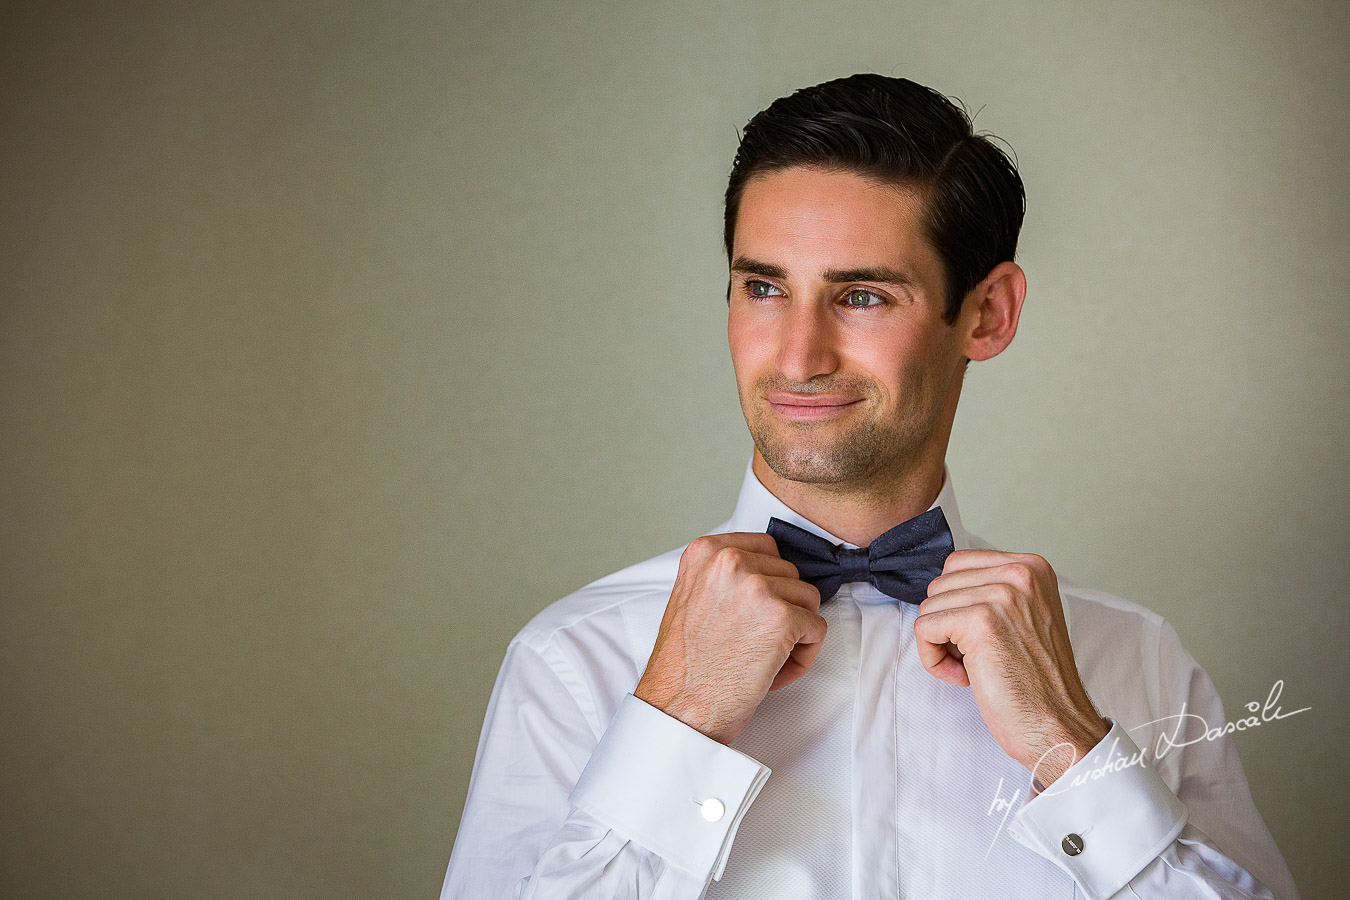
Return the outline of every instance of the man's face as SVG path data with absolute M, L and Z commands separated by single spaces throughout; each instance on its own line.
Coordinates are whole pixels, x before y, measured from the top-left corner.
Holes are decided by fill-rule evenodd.
M 963 363 L 957 329 L 941 321 L 944 299 L 941 263 L 919 229 L 920 198 L 914 193 L 857 175 L 797 167 L 754 177 L 745 188 L 735 228 L 731 273 L 728 337 L 741 405 L 757 450 L 775 474 L 792 481 L 860 488 L 943 456 L 959 392 Z

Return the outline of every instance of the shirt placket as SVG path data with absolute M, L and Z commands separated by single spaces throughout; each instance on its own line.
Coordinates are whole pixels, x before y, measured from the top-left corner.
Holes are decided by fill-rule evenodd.
M 861 615 L 861 640 L 855 688 L 853 807 L 854 811 L 853 858 L 854 900 L 877 900 L 899 896 L 898 837 L 894 821 L 898 761 L 895 743 L 895 662 L 898 657 L 898 637 L 902 631 L 899 604 L 866 583 L 849 584 Z

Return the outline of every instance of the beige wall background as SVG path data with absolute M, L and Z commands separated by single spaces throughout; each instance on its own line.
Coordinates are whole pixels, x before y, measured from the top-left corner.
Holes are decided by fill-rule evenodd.
M 1016 150 L 1030 199 L 1020 255 L 1031 285 L 1017 340 L 1003 356 L 971 367 L 949 457 L 968 527 L 1004 548 L 1040 552 L 1067 576 L 1165 614 L 1219 686 L 1231 718 L 1283 680 L 1283 707 L 1312 710 L 1235 737 L 1257 802 L 1307 898 L 1338 896 L 1347 878 L 1346 685 L 1350 292 L 1350 61 L 1347 5 L 1327 2 L 845 2 L 607 3 L 279 2 L 6 3 L 0 25 L 0 894 L 9 897 L 436 897 L 454 838 L 488 693 L 508 638 L 544 605 L 608 572 L 679 545 L 729 516 L 750 450 L 726 349 L 719 205 L 741 125 L 767 102 L 795 88 L 864 69 L 907 76 L 959 97 Z M 517 567 L 510 543 L 531 547 L 534 566 Z

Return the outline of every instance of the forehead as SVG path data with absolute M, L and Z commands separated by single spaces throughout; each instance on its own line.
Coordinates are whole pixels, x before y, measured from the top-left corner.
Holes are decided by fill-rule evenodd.
M 747 182 L 739 207 L 734 235 L 733 259 L 743 256 L 771 263 L 799 276 L 830 269 L 889 266 L 906 272 L 919 283 L 936 283 L 940 266 L 921 228 L 922 198 L 916 189 L 888 184 L 854 173 L 798 167 L 755 175 Z

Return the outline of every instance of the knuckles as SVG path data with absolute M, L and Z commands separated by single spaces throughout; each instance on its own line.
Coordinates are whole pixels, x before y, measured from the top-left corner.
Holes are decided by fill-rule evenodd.
M 781 602 L 766 604 L 762 613 L 767 623 L 771 626 L 773 631 L 783 637 L 792 623 L 792 612 L 787 603 Z
M 1036 574 L 1029 563 L 1021 562 L 1014 562 L 1003 567 L 1004 582 L 1029 593 L 1035 588 Z
M 974 604 L 970 609 L 971 613 L 980 628 L 987 632 L 992 630 L 1001 617 L 999 611 L 993 604 L 985 603 Z
M 687 546 L 681 556 L 682 563 L 686 561 L 693 563 L 701 563 L 717 552 L 722 545 L 716 536 L 706 535 L 693 539 Z
M 767 577 L 760 573 L 750 573 L 743 578 L 740 583 L 742 588 L 752 596 L 761 597 L 769 596 L 771 593 Z
M 698 569 L 706 567 L 714 567 L 718 573 L 733 575 L 747 568 L 749 553 L 741 548 L 723 543 L 724 536 L 716 535 L 706 535 L 693 539 L 681 554 L 680 569 Z
M 1048 575 L 1053 581 L 1056 576 L 1050 563 L 1044 557 L 1034 553 L 1021 553 L 1016 555 L 1021 559 L 1022 566 L 1023 564 L 1033 576 L 1040 574 Z
M 715 551 L 712 557 L 711 562 L 720 574 L 733 576 L 744 572 L 748 566 L 748 553 L 740 548 L 731 546 L 724 546 Z

